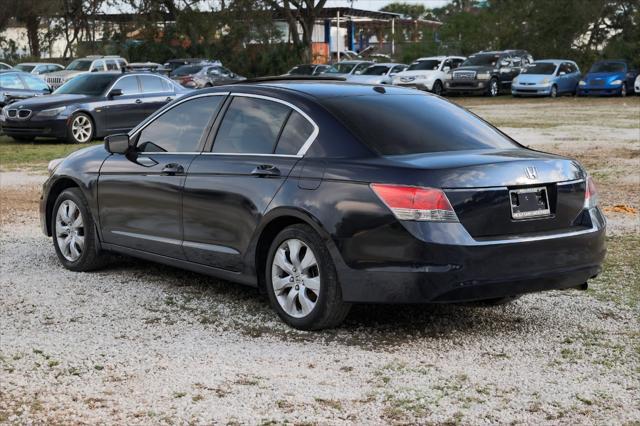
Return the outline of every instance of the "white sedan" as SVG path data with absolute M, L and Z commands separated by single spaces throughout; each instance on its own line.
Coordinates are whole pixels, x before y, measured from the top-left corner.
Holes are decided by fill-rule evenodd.
M 640 74 L 636 77 L 634 85 L 634 89 L 636 94 L 640 95 Z
M 346 77 L 347 81 L 352 82 L 368 84 L 392 84 L 393 77 L 405 70 L 408 65 L 396 63 L 379 63 L 370 66 L 359 74 L 347 75 Z
M 404 71 L 394 77 L 392 84 L 407 87 L 413 87 L 422 90 L 430 91 L 438 95 L 442 94 L 445 80 L 449 71 L 458 67 L 467 58 L 455 56 L 438 56 L 432 57 L 419 58 L 415 61 Z

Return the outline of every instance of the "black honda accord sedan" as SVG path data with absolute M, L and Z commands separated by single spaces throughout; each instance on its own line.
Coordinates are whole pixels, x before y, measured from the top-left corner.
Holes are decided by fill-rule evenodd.
M 107 137 L 104 146 L 87 148 L 50 164 L 51 175 L 45 184 L 40 208 L 44 232 L 52 238 L 60 262 L 71 271 L 89 271 L 102 265 L 105 251 L 135 256 L 257 287 L 267 293 L 272 305 L 284 321 L 299 329 L 317 329 L 335 326 L 345 318 L 352 303 L 416 303 L 490 300 L 506 301 L 521 293 L 581 287 L 599 273 L 605 252 L 605 219 L 598 207 L 593 181 L 577 161 L 525 148 L 483 120 L 440 97 L 408 89 L 329 82 L 278 81 L 224 86 L 188 95 L 158 111 L 127 134 Z
M 0 115 L 0 125 L 4 133 L 18 140 L 32 140 L 36 137 L 58 138 L 73 143 L 86 143 L 95 138 L 130 130 L 158 109 L 177 97 L 184 95 L 189 91 L 165 77 L 148 73 L 128 73 L 124 74 L 95 72 L 77 76 L 58 88 L 52 95 L 33 98 L 17 102 L 5 107 Z

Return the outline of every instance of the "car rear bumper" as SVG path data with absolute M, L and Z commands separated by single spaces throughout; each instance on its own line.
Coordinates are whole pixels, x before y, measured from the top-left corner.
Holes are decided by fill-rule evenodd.
M 417 251 L 407 246 L 406 257 L 414 261 L 409 264 L 394 266 L 369 266 L 358 269 L 339 264 L 337 268 L 345 301 L 357 303 L 425 303 L 458 302 L 488 299 L 548 290 L 573 288 L 581 285 L 599 273 L 606 252 L 605 241 L 605 219 L 597 208 L 589 211 L 591 225 L 559 233 L 544 233 L 499 240 L 468 238 L 466 242 L 454 236 L 449 244 L 443 243 L 448 237 L 446 233 L 434 234 L 436 241 L 423 241 L 421 249 Z M 421 264 L 419 259 L 413 259 L 418 252 L 431 260 L 431 264 Z M 451 230 L 457 224 L 449 224 Z
M 66 119 L 46 120 L 13 120 L 5 118 L 0 118 L 0 127 L 3 133 L 11 137 L 39 137 L 62 138 L 66 138 L 67 134 L 67 126 Z

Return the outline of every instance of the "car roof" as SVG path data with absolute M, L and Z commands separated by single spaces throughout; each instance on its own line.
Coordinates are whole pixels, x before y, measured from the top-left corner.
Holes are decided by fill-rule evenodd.
M 368 60 L 343 60 L 345 61 L 340 61 L 336 64 L 357 64 L 365 62 L 369 62 L 374 63 L 374 61 Z
M 246 84 L 240 83 L 224 86 L 217 86 L 228 89 L 233 86 L 233 91 L 245 89 L 253 90 L 257 88 L 269 89 L 275 93 L 286 94 L 293 91 L 319 99 L 338 97 L 360 96 L 381 94 L 379 90 L 381 86 L 345 82 L 328 80 L 282 80 L 278 81 L 272 81 Z M 416 90 L 394 86 L 385 85 L 383 94 L 412 95 L 418 94 Z M 201 89 L 199 93 L 204 92 Z
M 374 66 L 380 65 L 384 66 L 393 66 L 402 65 L 406 66 L 407 65 L 402 63 L 388 62 L 382 62 L 378 63 L 375 63 L 371 65 Z
M 45 62 L 22 62 L 16 65 L 57 65 L 62 66 L 61 64 Z
M 536 60 L 532 63 L 552 63 L 556 65 L 566 62 L 574 63 L 574 62 L 570 60 L 558 59 L 543 59 L 539 60 Z

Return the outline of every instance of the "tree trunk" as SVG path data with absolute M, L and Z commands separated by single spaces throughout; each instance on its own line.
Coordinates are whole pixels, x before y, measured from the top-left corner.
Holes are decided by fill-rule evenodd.
M 28 16 L 25 20 L 25 24 L 27 31 L 27 35 L 29 46 L 31 56 L 39 58 L 40 56 L 40 43 L 38 31 L 39 29 L 39 20 L 37 16 Z

